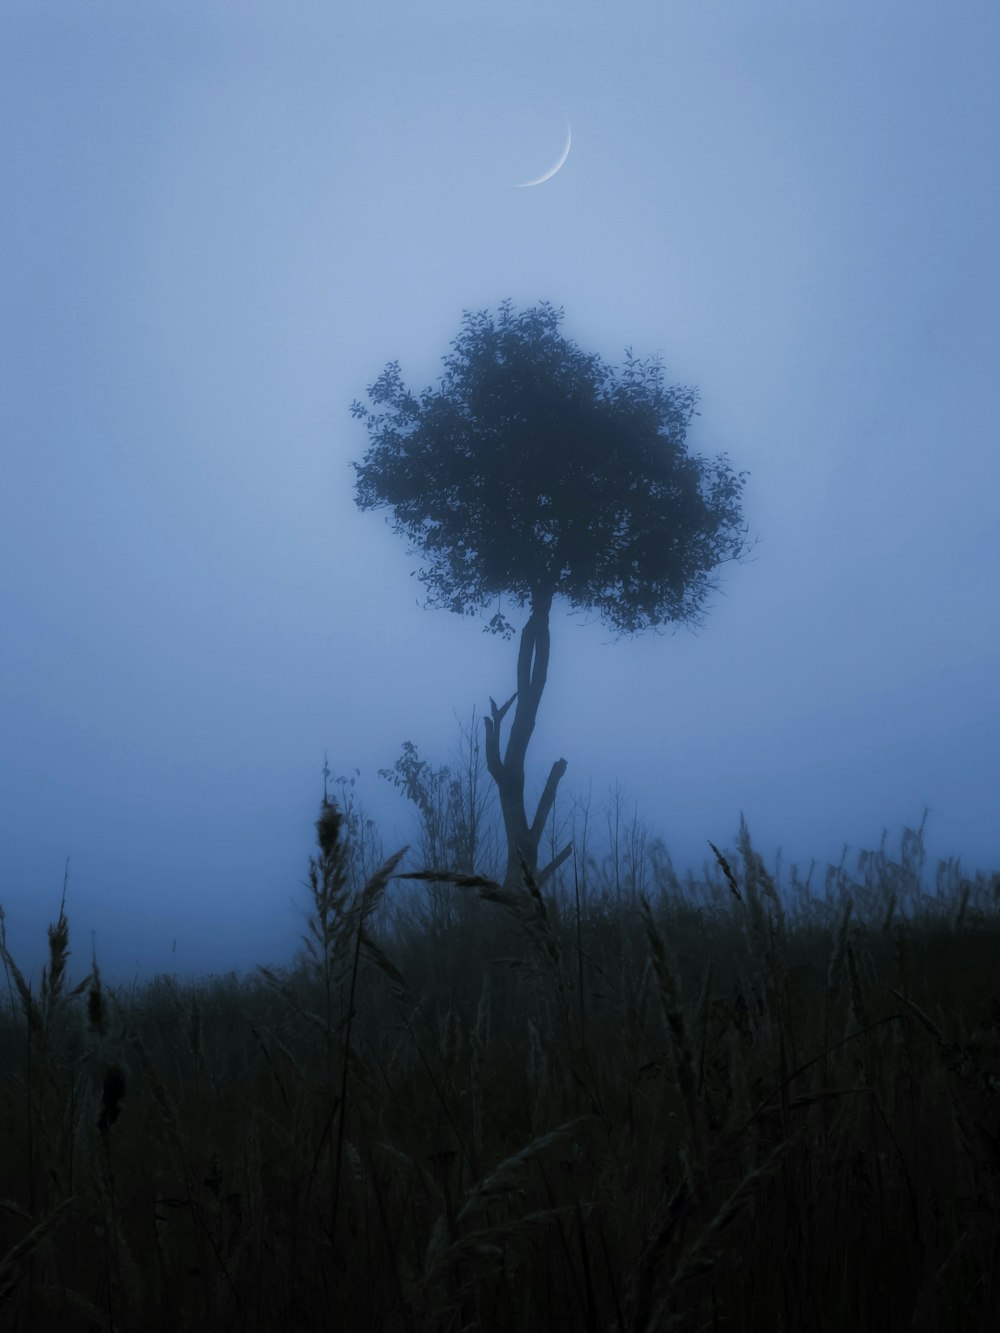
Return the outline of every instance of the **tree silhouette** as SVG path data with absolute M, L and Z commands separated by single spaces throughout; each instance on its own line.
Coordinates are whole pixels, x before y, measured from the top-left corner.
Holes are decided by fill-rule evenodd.
M 417 397 L 404 386 L 399 362 L 390 362 L 367 392 L 374 411 L 355 401 L 350 413 L 368 427 L 369 449 L 357 470 L 356 501 L 361 510 L 388 506 L 394 513 L 393 531 L 405 533 L 426 558 L 418 578 L 428 587 L 427 605 L 473 616 L 496 601 L 498 610 L 484 628 L 509 638 L 514 630 L 499 608 L 502 594 L 531 609 L 521 634 L 515 694 L 485 720 L 487 768 L 498 788 L 508 847 L 506 887 L 521 884 L 520 855 L 541 886 L 571 853 L 571 843 L 539 871 L 537 848 L 567 761 L 554 762 L 530 824 L 524 809 L 524 763 L 547 675 L 552 600 L 557 594 L 579 609 L 596 610 L 620 635 L 696 618 L 705 594 L 717 586 L 707 576 L 722 560 L 739 558 L 744 549 L 739 501 L 746 473 L 732 474 L 722 455 L 713 467 L 686 452 L 685 437 L 699 397 L 694 389 L 667 386 L 661 359 L 638 360 L 629 348 L 617 373 L 559 333 L 563 310 L 546 302 L 518 313 L 508 299 L 496 312 L 465 312 L 437 391 L 425 390 Z M 501 724 L 514 701 L 518 701 L 504 755 L 500 749 Z

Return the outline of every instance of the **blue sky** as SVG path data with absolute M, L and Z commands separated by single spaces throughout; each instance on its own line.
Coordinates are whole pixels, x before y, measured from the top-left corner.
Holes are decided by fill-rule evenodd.
M 92 951 L 112 979 L 286 962 L 298 946 L 325 752 L 334 776 L 361 771 L 355 790 L 391 853 L 416 835 L 410 808 L 378 774 L 410 739 L 432 763 L 452 762 L 462 721 L 513 691 L 516 649 L 464 618 L 423 608 L 405 542 L 354 503 L 352 469 L 368 442 L 348 408 L 392 359 L 415 390 L 434 384 L 464 310 L 550 301 L 565 308 L 564 333 L 606 359 L 662 353 L 671 382 L 698 386 L 702 402 L 689 447 L 750 472 L 743 499 L 753 558 L 724 568 L 700 629 L 619 641 L 596 620 L 554 605 L 550 675 L 528 759 L 528 792 L 536 797 L 554 759 L 569 760 L 557 812 L 591 792 L 593 829 L 613 784 L 681 870 L 702 868 L 711 841 L 733 850 L 741 810 L 767 866 L 838 862 L 926 820 L 928 888 L 938 859 L 960 857 L 963 874 L 1000 870 L 997 812 L 1000 694 L 996 328 L 1000 19 L 987 4 L 398 4 L 189 4 L 6 4 L 0 24 L 2 379 L 0 898 L 15 959 L 38 967 L 70 857 L 68 906 L 77 974 Z M 564 167 L 543 185 L 517 190 L 558 158 L 570 122 L 574 145 Z

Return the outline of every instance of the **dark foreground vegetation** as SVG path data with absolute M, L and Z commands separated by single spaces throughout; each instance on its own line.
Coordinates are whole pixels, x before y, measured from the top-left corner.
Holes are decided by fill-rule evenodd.
M 967 1331 L 996 1329 L 1000 1307 L 1000 876 L 920 888 L 921 833 L 906 831 L 901 862 L 863 853 L 857 882 L 835 869 L 818 895 L 794 875 L 781 900 L 742 826 L 737 854 L 723 855 L 703 884 L 682 883 L 661 863 L 651 884 L 604 876 L 587 859 L 539 892 L 530 874 L 516 894 L 481 876 L 417 885 L 425 907 L 385 922 L 386 888 L 399 872 L 398 854 L 353 892 L 347 872 L 350 842 L 335 805 L 324 803 L 309 877 L 314 905 L 310 951 L 289 968 L 181 987 L 168 976 L 129 994 L 102 986 L 99 970 L 71 988 L 65 913 L 50 930 L 50 961 L 34 994 L 2 939 L 10 1002 L 0 1021 L 0 1325 L 8 1330 L 162 1332 L 562 1330 L 625 1333 L 653 1330 Z

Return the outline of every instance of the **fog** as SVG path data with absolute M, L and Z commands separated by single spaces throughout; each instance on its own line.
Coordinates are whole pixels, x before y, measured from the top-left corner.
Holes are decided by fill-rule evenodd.
M 938 861 L 959 857 L 961 875 L 1000 870 L 997 804 L 1000 743 L 998 301 L 998 12 L 985 4 L 592 4 L 107 4 L 69 9 L 35 1 L 7 5 L 0 23 L 2 356 L 0 892 L 9 949 L 35 984 L 66 876 L 74 979 L 96 958 L 109 981 L 286 963 L 299 947 L 325 760 L 376 824 L 386 855 L 417 841 L 415 812 L 377 770 L 392 767 L 407 740 L 434 766 L 453 762 L 462 725 L 514 692 L 517 645 L 482 632 L 486 621 L 424 608 L 416 558 L 379 513 L 358 511 L 352 469 L 368 439 L 348 410 L 392 359 L 414 391 L 435 385 L 464 311 L 551 301 L 565 310 L 562 332 L 606 360 L 661 354 L 670 380 L 701 392 L 689 449 L 750 473 L 742 497 L 753 555 L 723 569 L 700 626 L 626 639 L 556 599 L 549 676 L 527 762 L 529 816 L 553 761 L 567 759 L 556 815 L 590 796 L 592 837 L 617 782 L 624 814 L 664 842 L 680 874 L 735 846 L 741 811 L 767 868 L 835 864 L 925 821 L 928 889 Z M 558 173 L 528 189 L 562 154 L 569 122 L 573 146 Z

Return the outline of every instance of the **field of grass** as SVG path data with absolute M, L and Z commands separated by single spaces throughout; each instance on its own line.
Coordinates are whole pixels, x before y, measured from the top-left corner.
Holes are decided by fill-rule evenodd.
M 794 877 L 784 905 L 742 825 L 736 856 L 717 852 L 716 878 L 683 886 L 668 865 L 610 880 L 589 858 L 540 892 L 529 874 L 517 893 L 475 874 L 416 885 L 428 908 L 387 917 L 386 888 L 400 869 L 401 852 L 352 890 L 348 828 L 334 805 L 323 802 L 310 869 L 310 947 L 292 966 L 180 986 L 168 976 L 131 991 L 107 989 L 98 971 L 71 985 L 65 912 L 50 930 L 50 961 L 34 994 L 1 937 L 9 994 L 0 1018 L 0 1327 L 13 1330 L 295 1333 L 718 1330 L 968 1333 L 1000 1327 L 1000 876 L 942 885 L 937 898 L 920 891 L 921 832 L 906 831 L 901 862 L 866 853 L 856 881 L 839 867 L 818 894 Z

